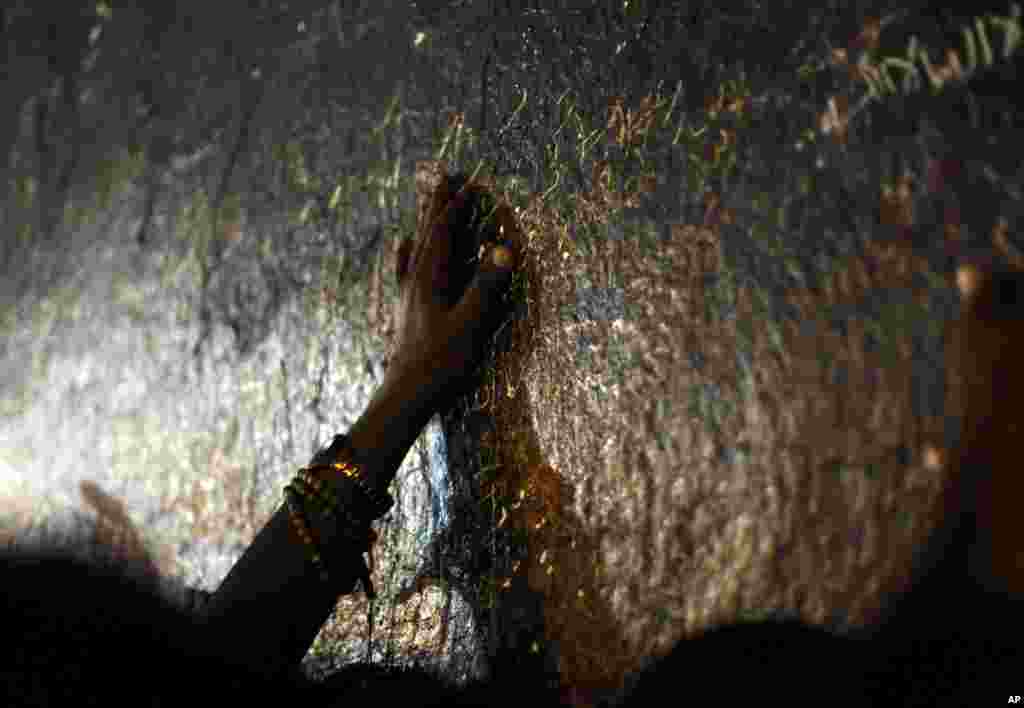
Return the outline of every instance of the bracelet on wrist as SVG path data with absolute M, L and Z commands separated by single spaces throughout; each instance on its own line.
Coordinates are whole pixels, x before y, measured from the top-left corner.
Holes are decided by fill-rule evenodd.
M 285 502 L 293 531 L 305 548 L 316 570 L 324 582 L 331 582 L 333 577 L 324 554 L 328 549 L 332 556 L 331 565 L 345 560 L 336 556 L 349 556 L 354 550 L 359 565 L 357 575 L 368 597 L 373 599 L 376 595 L 369 577 L 370 571 L 362 556 L 368 552 L 372 566 L 372 546 L 378 537 L 371 527 L 371 523 L 385 514 L 394 504 L 393 498 L 385 491 L 373 488 L 364 471 L 355 461 L 355 455 L 346 435 L 337 435 L 329 447 L 317 453 L 308 467 L 301 469 L 284 489 Z M 336 539 L 331 543 L 339 548 L 324 549 L 321 537 L 310 522 L 310 517 L 336 529 Z

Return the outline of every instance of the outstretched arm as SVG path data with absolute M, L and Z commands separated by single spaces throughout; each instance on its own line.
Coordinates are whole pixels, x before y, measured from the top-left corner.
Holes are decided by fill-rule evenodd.
M 457 212 L 465 206 L 466 197 L 451 194 L 448 182 L 443 182 L 435 194 L 429 220 L 414 243 L 407 241 L 400 248 L 398 267 L 400 295 L 397 336 L 385 378 L 367 408 L 347 434 L 356 465 L 367 474 L 373 488 L 386 489 L 411 446 L 431 416 L 461 391 L 484 354 L 502 308 L 501 301 L 516 259 L 510 247 L 496 246 L 489 251 L 473 281 L 461 292 L 452 292 L 453 254 L 457 252 L 456 240 L 470 235 L 452 232 Z M 270 519 L 203 609 L 209 629 L 225 642 L 224 652 L 240 663 L 290 670 L 296 668 L 341 595 L 353 592 L 359 571 L 356 563 L 334 565 L 335 576 L 330 586 L 321 581 L 291 528 L 287 508 L 281 507 Z M 330 557 L 333 528 L 317 527 L 325 556 Z M 514 227 L 510 212 L 501 209 L 498 217 L 504 231 Z

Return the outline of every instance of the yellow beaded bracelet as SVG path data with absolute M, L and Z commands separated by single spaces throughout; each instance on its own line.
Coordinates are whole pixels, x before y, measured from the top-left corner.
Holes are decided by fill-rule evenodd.
M 357 572 L 368 597 L 375 597 L 367 566 L 362 557 L 362 553 L 369 553 L 372 567 L 372 546 L 378 535 L 369 527 L 373 520 L 385 514 L 394 503 L 390 495 L 372 489 L 354 460 L 354 456 L 346 436 L 337 435 L 328 448 L 317 453 L 309 467 L 301 469 L 285 488 L 285 500 L 292 529 L 307 550 L 320 577 L 325 581 L 331 580 L 318 538 L 307 518 L 307 513 L 314 511 L 324 521 L 335 524 L 345 548 L 358 551 Z M 344 480 L 344 484 L 335 486 L 324 478 L 323 474 L 332 474 L 336 480 Z

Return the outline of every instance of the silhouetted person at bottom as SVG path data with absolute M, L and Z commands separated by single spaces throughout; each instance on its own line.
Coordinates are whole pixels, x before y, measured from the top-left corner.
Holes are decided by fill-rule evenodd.
M 456 211 L 465 204 L 440 186 L 424 234 L 400 248 L 398 272 L 401 293 L 397 341 L 385 379 L 364 414 L 346 436 L 337 436 L 290 484 L 286 502 L 262 530 L 199 615 L 193 616 L 160 598 L 153 580 L 40 552 L 9 555 L 0 561 L 3 600 L 0 606 L 0 705 L 273 705 L 352 706 L 558 705 L 558 697 L 544 690 L 542 677 L 499 673 L 497 679 L 459 689 L 423 671 L 386 671 L 370 666 L 348 667 L 319 684 L 301 676 L 299 664 L 340 595 L 355 591 L 358 580 L 372 594 L 362 554 L 373 540 L 370 522 L 384 514 L 392 503 L 385 491 L 406 452 L 432 414 L 461 392 L 500 318 L 502 295 L 517 261 L 513 242 L 490 250 L 469 285 L 452 255 L 459 252 Z M 681 644 L 632 680 L 626 705 L 740 705 L 754 700 L 803 705 L 1004 705 L 1024 690 L 1020 601 L 1024 587 L 1024 535 L 1015 530 L 1015 507 L 1022 485 L 1010 454 L 1024 418 L 1016 408 L 1024 393 L 1024 375 L 1011 358 L 1024 349 L 1024 276 L 999 273 L 970 295 L 962 344 L 968 407 L 961 448 L 951 459 L 955 473 L 945 495 L 949 521 L 928 544 L 912 591 L 892 599 L 885 622 L 870 637 L 844 638 L 793 621 L 724 626 Z M 515 228 L 508 212 L 500 213 L 505 229 Z

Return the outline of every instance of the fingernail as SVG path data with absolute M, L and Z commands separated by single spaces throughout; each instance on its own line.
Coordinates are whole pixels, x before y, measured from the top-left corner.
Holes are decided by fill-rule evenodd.
M 497 246 L 492 249 L 491 258 L 493 265 L 499 268 L 505 269 L 512 268 L 514 261 L 512 252 L 504 246 Z

